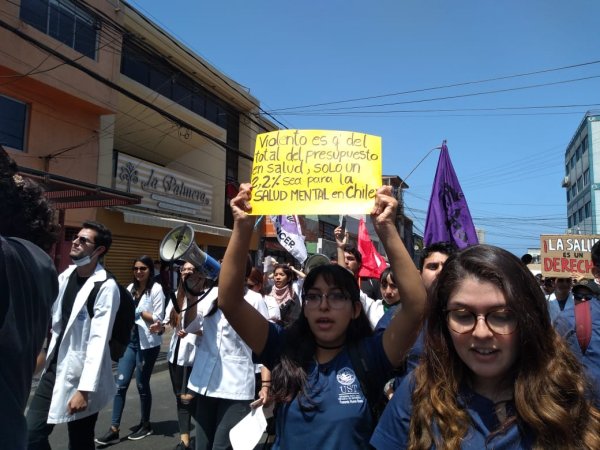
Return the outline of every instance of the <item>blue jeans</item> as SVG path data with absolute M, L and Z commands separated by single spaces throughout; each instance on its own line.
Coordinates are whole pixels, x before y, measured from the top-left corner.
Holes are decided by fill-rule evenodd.
M 119 428 L 124 407 L 128 388 L 135 370 L 137 386 L 140 398 L 141 412 L 141 423 L 149 422 L 152 403 L 152 396 L 150 388 L 150 379 L 154 365 L 160 350 L 160 346 L 153 347 L 145 350 L 140 349 L 138 342 L 133 341 L 129 343 L 128 347 L 118 363 L 116 378 L 117 390 L 114 400 L 111 426 Z

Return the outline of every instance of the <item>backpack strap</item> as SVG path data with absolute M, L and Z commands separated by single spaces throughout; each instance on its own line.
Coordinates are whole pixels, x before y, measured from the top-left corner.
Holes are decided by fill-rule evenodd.
M 87 308 L 88 314 L 90 318 L 93 318 L 94 314 L 93 310 L 97 295 L 101 286 L 106 280 L 102 281 L 98 281 L 94 283 L 94 286 L 91 291 L 88 297 L 87 302 Z M 108 276 L 107 279 L 109 278 Z
M 583 354 L 585 354 L 590 341 L 592 332 L 591 301 L 587 301 L 581 302 L 575 305 L 574 309 L 575 317 L 575 329 L 579 345 Z

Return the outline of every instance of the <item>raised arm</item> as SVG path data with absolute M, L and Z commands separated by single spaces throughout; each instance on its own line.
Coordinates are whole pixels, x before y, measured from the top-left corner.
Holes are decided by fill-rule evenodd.
M 238 334 L 255 353 L 260 354 L 264 348 L 268 333 L 268 321 L 250 304 L 244 300 L 245 266 L 242 262 L 246 261 L 255 221 L 254 217 L 248 215 L 250 208 L 251 184 L 241 184 L 239 193 L 230 203 L 234 219 L 233 231 L 224 256 L 219 277 L 219 283 L 218 306 Z
M 344 247 L 348 240 L 348 235 L 350 234 L 339 226 L 334 229 L 334 234 L 336 242 L 337 261 L 339 265 L 343 267 L 347 267 L 345 263 L 345 256 Z
M 375 230 L 385 248 L 402 301 L 402 307 L 395 315 L 383 336 L 383 344 L 386 354 L 392 365 L 396 367 L 400 365 L 416 339 L 421 326 L 425 308 L 427 294 L 418 271 L 404 245 L 399 235 L 395 225 L 397 202 L 391 195 L 391 186 L 384 186 L 378 190 L 374 207 L 371 214 Z

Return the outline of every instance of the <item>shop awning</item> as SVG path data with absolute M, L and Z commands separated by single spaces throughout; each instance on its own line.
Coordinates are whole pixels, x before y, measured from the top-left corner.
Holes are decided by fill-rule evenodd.
M 19 174 L 24 177 L 30 178 L 43 186 L 45 190 L 45 195 L 51 202 L 56 209 L 61 210 L 80 208 L 89 208 L 119 206 L 138 204 L 142 201 L 140 196 L 92 184 L 29 168 L 19 167 Z
M 125 223 L 128 223 L 161 227 L 170 229 L 185 224 L 191 225 L 194 230 L 198 232 L 226 237 L 230 237 L 232 232 L 230 229 L 221 226 L 183 219 L 160 214 L 154 212 L 142 213 L 137 211 L 133 211 L 125 208 L 118 208 L 123 214 Z

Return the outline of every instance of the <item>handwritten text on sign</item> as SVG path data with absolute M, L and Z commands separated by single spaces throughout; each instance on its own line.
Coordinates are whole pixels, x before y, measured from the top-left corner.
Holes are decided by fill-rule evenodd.
M 358 214 L 370 212 L 376 191 L 381 184 L 381 137 L 356 132 L 313 130 L 281 130 L 257 135 L 251 181 L 253 186 L 252 201 L 252 214 L 259 215 L 304 214 Z
M 583 275 L 587 278 L 593 278 L 592 271 L 593 264 L 591 260 L 591 248 L 600 239 L 600 235 L 541 235 L 541 263 L 542 275 L 553 277 L 569 277 L 571 273 L 575 272 Z

